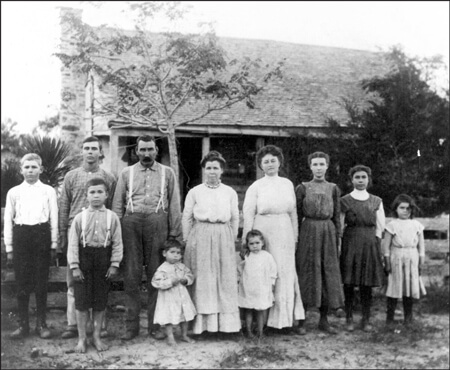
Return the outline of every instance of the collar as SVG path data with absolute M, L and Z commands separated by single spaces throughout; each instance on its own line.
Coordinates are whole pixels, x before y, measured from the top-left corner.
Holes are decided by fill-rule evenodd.
M 364 190 L 360 190 L 354 189 L 350 194 L 354 199 L 359 200 L 366 200 L 369 198 L 369 194 L 366 189 Z
M 30 184 L 24 180 L 22 184 L 23 186 L 28 187 L 39 187 L 43 185 L 43 183 L 38 179 L 36 183 L 32 184 Z
M 98 164 L 97 167 L 94 169 L 90 170 L 86 169 L 83 165 L 81 167 L 83 171 L 88 172 L 86 173 L 98 172 L 100 170 L 100 166 Z
M 104 206 L 103 204 L 102 208 L 98 209 L 99 210 L 95 209 L 94 209 L 90 206 L 88 207 L 88 211 L 91 212 L 99 211 L 101 212 L 105 212 L 106 210 L 105 204 Z
M 149 166 L 149 169 L 153 171 L 157 171 L 158 164 L 155 160 L 150 168 Z M 144 166 L 143 166 L 140 161 L 138 163 L 137 161 L 137 166 L 140 171 L 144 171 L 148 168 Z

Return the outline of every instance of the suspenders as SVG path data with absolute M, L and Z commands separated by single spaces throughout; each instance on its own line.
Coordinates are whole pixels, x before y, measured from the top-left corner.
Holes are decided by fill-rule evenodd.
M 106 209 L 107 223 L 107 233 L 105 238 L 104 247 L 107 247 L 108 237 L 109 239 L 110 234 L 112 219 L 112 213 L 113 212 L 108 209 Z M 83 247 L 86 247 L 85 228 L 86 230 L 87 217 L 88 211 L 87 209 L 83 209 L 82 214 L 82 229 Z
M 159 200 L 156 208 L 155 213 L 157 213 L 160 208 L 160 206 L 165 213 L 166 211 L 164 208 L 164 202 L 163 204 L 165 193 L 165 184 L 166 170 L 166 166 L 159 164 L 160 165 L 162 170 L 161 177 L 161 191 Z M 132 200 L 133 190 L 134 167 L 138 164 L 136 164 L 130 167 L 129 177 L 128 196 L 127 206 L 126 208 L 130 207 L 132 213 L 134 213 L 134 209 Z

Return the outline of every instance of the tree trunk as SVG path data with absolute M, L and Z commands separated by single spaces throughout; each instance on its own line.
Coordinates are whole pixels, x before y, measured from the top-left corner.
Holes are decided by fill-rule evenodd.
M 169 119 L 167 123 L 168 123 L 168 142 L 170 161 L 170 167 L 174 170 L 177 183 L 179 183 L 179 171 L 178 154 L 177 150 L 176 141 L 175 129 L 171 120 Z

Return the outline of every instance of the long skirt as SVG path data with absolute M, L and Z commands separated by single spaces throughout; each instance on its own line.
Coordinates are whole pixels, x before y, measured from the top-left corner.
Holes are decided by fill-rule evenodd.
M 291 327 L 296 320 L 303 320 L 305 317 L 295 265 L 295 245 L 294 234 L 291 220 L 288 214 L 277 214 L 261 215 L 257 214 L 255 218 L 253 228 L 261 231 L 265 239 L 267 252 L 271 253 L 277 265 L 277 277 L 274 294 L 275 298 L 275 303 L 269 310 L 267 326 L 275 328 Z
M 336 242 L 336 232 L 334 224 L 331 220 L 319 220 L 306 218 L 301 225 L 299 240 L 299 245 L 296 256 L 297 266 L 297 270 L 303 302 L 308 308 L 326 306 L 333 308 L 343 307 L 344 303 L 343 293 Z
M 215 332 L 239 332 L 241 325 L 238 304 L 238 289 L 235 244 L 232 230 L 229 224 L 196 222 L 193 227 L 188 237 L 184 260 L 185 265 L 193 272 L 195 280 L 190 288 L 191 296 L 197 311 L 197 315 L 193 323 L 193 334 L 199 334 L 204 331 Z

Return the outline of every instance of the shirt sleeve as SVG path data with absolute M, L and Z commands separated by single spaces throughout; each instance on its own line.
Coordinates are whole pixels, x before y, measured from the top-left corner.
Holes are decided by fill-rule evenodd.
M 385 257 L 389 257 L 390 255 L 390 250 L 392 242 L 392 240 L 395 234 L 395 233 L 392 221 L 386 225 L 386 231 L 384 235 L 384 237 L 382 241 L 382 252 Z
M 247 190 L 245 196 L 243 206 L 243 219 L 244 217 L 243 230 L 242 238 L 244 241 L 247 234 L 253 227 L 255 216 L 257 212 L 257 187 L 254 182 Z
M 178 239 L 181 237 L 181 217 L 180 196 L 179 191 L 175 177 L 174 171 L 170 167 L 168 172 L 172 175 L 169 176 L 167 197 L 169 204 L 169 236 Z
M 305 188 L 303 184 L 299 184 L 295 189 L 296 201 L 297 208 L 298 226 L 298 230 L 297 234 L 299 235 L 301 227 L 302 222 L 304 217 L 303 208 L 303 200 L 305 196 Z
M 294 239 L 297 243 L 298 237 L 298 219 L 297 210 L 296 206 L 294 206 L 290 212 L 289 213 L 289 217 L 290 217 L 293 229 L 294 237 Z M 295 193 L 292 182 L 290 185 L 290 187 L 291 195 L 294 200 L 294 202 L 296 205 L 296 198 Z
M 424 231 L 424 226 L 419 222 L 417 220 L 418 228 L 418 232 L 419 236 L 418 245 L 419 256 L 425 257 L 425 249 L 424 234 L 423 229 Z
M 186 197 L 184 208 L 182 216 L 182 223 L 183 241 L 187 241 L 188 238 L 194 222 L 194 219 L 193 208 L 195 204 L 195 198 L 194 189 L 191 189 L 188 193 Z
M 165 272 L 163 271 L 157 270 L 152 279 L 151 283 L 153 287 L 157 289 L 166 290 L 172 288 L 173 284 L 172 285 L 172 280 L 169 275 Z
M 340 195 L 341 193 L 339 187 L 335 184 L 333 191 L 333 204 L 334 208 L 333 217 L 333 222 L 335 226 L 336 232 L 336 241 L 338 244 L 338 239 L 343 236 L 342 235 L 341 223 L 340 200 Z
M 58 212 L 59 232 L 62 233 L 66 233 L 68 228 L 68 222 L 70 211 L 71 196 L 70 183 L 71 175 L 67 174 L 64 180 L 59 199 L 59 208 Z
M 121 228 L 120 221 L 118 217 L 113 213 L 111 228 L 111 243 L 112 249 L 111 260 L 111 266 L 115 267 L 119 267 L 123 257 L 123 246 Z
M 81 213 L 76 216 L 75 217 L 70 229 L 68 239 L 67 261 L 70 268 L 71 269 L 79 268 L 79 247 L 81 231 Z
M 231 204 L 231 217 L 230 221 L 231 227 L 233 231 L 234 239 L 236 240 L 237 238 L 239 226 L 239 217 L 238 198 L 237 194 L 233 189 L 232 193 Z
M 107 173 L 107 174 L 109 181 L 109 190 L 108 199 L 106 200 L 105 207 L 109 209 L 112 209 L 113 200 L 114 198 L 115 190 L 117 183 L 115 176 L 109 173 Z
M 6 202 L 4 214 L 4 241 L 6 250 L 6 254 L 7 253 L 13 252 L 13 226 L 15 214 L 15 200 L 13 196 L 14 188 L 13 188 L 8 191 L 6 198 Z
M 275 285 L 278 273 L 277 272 L 277 266 L 275 261 L 273 257 L 270 254 L 270 276 L 272 284 L 273 285 Z
M 125 209 L 125 203 L 127 187 L 127 178 L 126 174 L 127 170 L 129 171 L 129 167 L 123 169 L 118 179 L 115 189 L 112 204 L 112 210 L 120 219 L 123 217 Z
M 51 249 L 57 249 L 58 245 L 58 209 L 56 192 L 53 188 L 49 186 L 48 190 L 49 194 L 49 218 L 51 233 Z
M 376 212 L 376 236 L 381 239 L 382 237 L 383 232 L 385 228 L 385 214 L 383 204 L 384 203 L 380 202 L 380 205 Z

